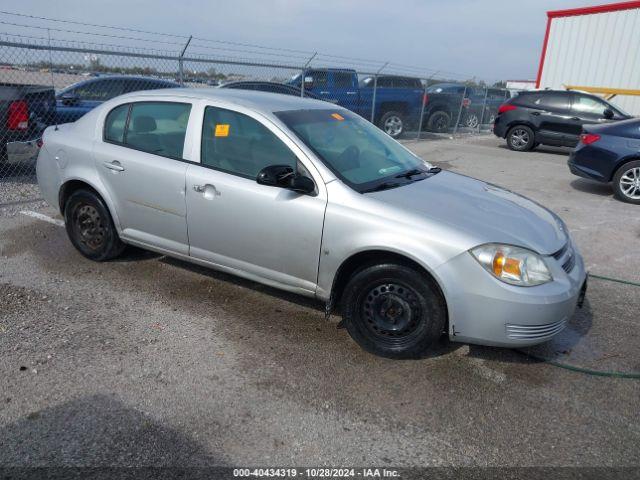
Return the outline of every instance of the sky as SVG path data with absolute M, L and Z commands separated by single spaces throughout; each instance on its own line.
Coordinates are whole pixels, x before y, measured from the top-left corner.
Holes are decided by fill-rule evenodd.
M 226 0 L 155 0 L 151 1 L 111 0 L 104 2 L 88 2 L 84 0 L 23 0 L 3 3 L 0 10 L 17 13 L 205 38 L 289 50 L 285 51 L 241 47 L 245 52 L 224 51 L 225 55 L 255 57 L 254 52 L 271 52 L 267 57 L 274 61 L 302 61 L 308 51 L 423 68 L 453 78 L 482 79 L 490 82 L 509 79 L 535 79 L 546 25 L 546 11 L 602 4 L 603 0 L 529 0 L 525 1 L 491 0 L 422 0 L 368 1 L 354 0 Z M 0 14 L 0 20 L 22 23 L 39 21 Z M 72 24 L 63 24 L 63 28 L 81 31 L 104 31 Z M 65 35 L 67 39 L 83 36 L 72 33 L 53 32 L 52 35 Z M 157 39 L 167 38 L 178 43 L 184 40 L 170 37 L 153 37 Z M 234 47 L 228 44 L 206 43 L 211 46 Z M 159 43 L 158 48 L 180 48 Z M 0 32 L 7 28 L 22 29 L 0 24 Z M 221 52 L 206 50 L 211 56 Z M 359 68 L 374 66 L 362 63 Z M 120 38 L 122 44 L 131 41 Z

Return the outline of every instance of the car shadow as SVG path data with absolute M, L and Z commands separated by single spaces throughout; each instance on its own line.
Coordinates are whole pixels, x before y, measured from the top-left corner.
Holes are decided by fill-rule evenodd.
M 197 274 L 205 276 L 212 280 L 225 282 L 265 294 L 301 307 L 305 307 L 324 315 L 325 313 L 325 303 L 316 299 L 291 292 L 289 292 L 223 272 L 170 257 L 162 257 L 159 261 L 163 263 L 190 271 Z M 448 354 L 462 346 L 462 344 L 449 341 L 447 335 L 443 334 L 432 346 L 429 350 L 419 357 L 414 358 L 413 360 L 419 360 L 438 357 Z M 335 305 L 331 313 L 331 317 L 332 321 L 336 322 L 336 328 L 341 328 L 340 323 L 342 319 L 340 305 Z M 238 312 L 239 317 L 243 312 Z
M 573 149 L 569 147 L 557 147 L 542 145 L 540 145 L 527 152 L 515 152 L 518 153 L 544 153 L 563 156 L 568 156 Z M 497 147 L 506 150 L 510 150 L 506 144 L 501 144 Z
M 608 184 L 581 178 L 578 178 L 570 182 L 570 185 L 575 189 L 582 192 L 587 193 L 594 194 L 602 196 L 611 196 L 613 192 L 611 185 Z
M 38 466 L 42 473 L 69 469 L 67 474 L 37 477 L 38 478 L 83 478 L 82 467 L 102 467 L 104 475 L 97 478 L 109 478 L 109 473 L 117 476 L 116 468 L 135 467 L 174 468 L 224 466 L 220 459 L 214 458 L 198 443 L 181 432 L 160 423 L 150 415 L 132 408 L 110 395 L 98 394 L 79 398 L 57 405 L 32 412 L 0 428 L 1 447 L 0 452 L 0 465 L 11 466 L 17 470 Z M 138 468 L 134 478 L 156 478 L 158 472 Z M 94 470 L 85 472 L 93 479 Z M 225 433 L 221 428 L 220 436 L 224 437 Z

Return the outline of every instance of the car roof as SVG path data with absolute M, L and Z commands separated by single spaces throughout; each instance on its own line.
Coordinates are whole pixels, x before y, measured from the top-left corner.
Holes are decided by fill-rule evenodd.
M 345 110 L 341 107 L 319 100 L 298 97 L 290 95 L 252 90 L 216 88 L 184 88 L 149 90 L 129 93 L 116 98 L 122 99 L 132 97 L 151 97 L 159 99 L 167 97 L 179 97 L 191 99 L 201 99 L 222 100 L 226 102 L 246 107 L 259 112 L 270 113 L 289 110 L 320 109 Z
M 116 80 L 149 81 L 171 85 L 180 86 L 177 83 L 170 80 L 146 76 L 126 75 L 112 75 L 108 74 L 81 80 L 65 87 L 60 90 L 60 92 L 64 92 L 73 88 L 105 80 Z

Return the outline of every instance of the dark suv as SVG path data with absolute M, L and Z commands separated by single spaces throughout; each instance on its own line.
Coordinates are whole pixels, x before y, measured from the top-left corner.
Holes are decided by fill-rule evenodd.
M 522 92 L 499 107 L 494 123 L 494 134 L 501 138 L 505 138 L 510 149 L 518 151 L 528 151 L 540 144 L 575 147 L 578 142 L 584 124 L 600 124 L 630 118 L 630 116 L 608 102 L 595 95 L 574 91 L 541 90 Z

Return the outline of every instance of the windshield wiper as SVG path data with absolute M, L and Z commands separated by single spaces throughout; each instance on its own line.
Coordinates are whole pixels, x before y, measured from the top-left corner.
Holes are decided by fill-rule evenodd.
M 415 168 L 402 173 L 395 176 L 395 178 L 404 178 L 411 179 L 413 176 L 421 174 L 436 174 L 442 170 L 438 167 L 432 167 L 426 170 Z
M 400 186 L 404 184 L 401 183 L 387 182 L 385 182 L 366 190 L 363 190 L 362 193 L 367 193 L 385 190 L 395 188 Z

